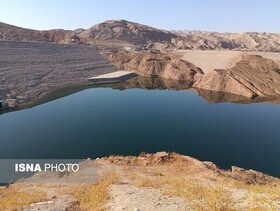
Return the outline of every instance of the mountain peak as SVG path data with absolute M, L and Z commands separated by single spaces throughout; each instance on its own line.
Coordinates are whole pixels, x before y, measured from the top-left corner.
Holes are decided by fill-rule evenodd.
M 100 39 L 106 40 L 115 39 L 133 44 L 146 44 L 152 42 L 171 42 L 172 38 L 177 38 L 179 36 L 167 31 L 157 29 L 152 27 L 129 21 L 121 19 L 122 20 L 108 20 L 101 23 L 95 25 L 81 33 L 79 36 L 84 37 L 82 38 Z

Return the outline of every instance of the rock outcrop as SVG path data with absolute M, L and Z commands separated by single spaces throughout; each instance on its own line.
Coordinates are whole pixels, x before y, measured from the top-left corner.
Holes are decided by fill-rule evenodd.
M 235 59 L 230 69 L 222 70 L 215 70 L 206 74 L 195 83 L 194 87 L 205 90 L 224 92 L 230 93 L 247 97 L 252 98 L 259 96 L 261 97 L 268 96 L 280 96 L 280 72 L 279 65 L 270 59 L 266 59 L 260 56 L 256 55 L 250 55 L 244 54 Z
M 121 50 L 116 50 L 106 54 L 109 61 L 115 65 L 117 69 L 121 70 L 134 71 L 141 75 L 148 76 L 158 76 L 162 78 L 178 80 L 184 80 L 193 83 L 199 77 L 203 74 L 202 70 L 191 63 L 183 60 L 174 55 L 170 54 L 165 54 L 157 51 L 153 51 L 129 52 Z

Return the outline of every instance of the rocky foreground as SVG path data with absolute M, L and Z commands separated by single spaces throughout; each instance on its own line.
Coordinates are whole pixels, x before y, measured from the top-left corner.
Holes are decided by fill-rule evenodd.
M 280 210 L 280 179 L 252 170 L 246 170 L 238 167 L 232 166 L 230 170 L 222 170 L 211 162 L 203 162 L 188 156 L 181 155 L 174 153 L 159 152 L 154 154 L 141 153 L 138 157 L 130 156 L 126 157 L 118 156 L 114 156 L 106 157 L 94 160 L 87 160 L 83 162 L 84 168 L 92 168 L 98 164 L 98 181 L 94 184 L 67 184 L 59 183 L 55 184 L 37 183 L 26 183 L 22 181 L 0 189 L 0 210 L 120 210 L 138 210 L 145 211 L 156 210 L 160 211 L 165 210 L 251 210 Z M 62 183 L 67 175 L 60 175 Z M 88 178 L 92 175 L 83 175 L 84 177 Z

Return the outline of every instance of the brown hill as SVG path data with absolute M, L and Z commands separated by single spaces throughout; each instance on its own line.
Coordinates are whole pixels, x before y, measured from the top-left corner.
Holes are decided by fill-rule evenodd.
M 257 32 L 235 33 L 226 33 L 210 32 L 192 31 L 194 32 L 186 31 L 171 31 L 185 38 L 175 40 L 175 46 L 182 49 L 233 49 L 237 50 L 260 51 L 265 51 L 280 52 L 280 34 L 267 33 Z
M 0 40 L 19 41 L 39 42 L 56 43 L 65 43 L 70 35 L 71 31 L 62 30 L 62 29 L 47 30 L 41 31 L 37 30 L 27 29 L 11 25 L 3 23 L 0 22 Z
M 68 43 L 81 41 L 81 43 L 86 42 L 97 46 L 110 47 L 139 46 L 144 49 L 155 49 L 163 51 L 177 49 L 223 49 L 253 51 L 265 51 L 280 52 L 280 34 L 251 32 L 245 33 L 223 33 L 213 32 L 191 31 L 169 31 L 157 29 L 152 27 L 124 20 L 111 20 L 98 24 L 97 24 L 88 29 L 77 29 L 73 31 L 64 30 L 60 29 L 40 31 L 36 30 L 22 28 L 2 23 L 0 23 L 0 40 L 32 41 L 43 42 Z M 74 35 L 76 39 L 71 39 Z
M 103 40 L 110 40 L 114 39 L 124 41 L 136 45 L 141 44 L 145 44 L 155 42 L 167 42 L 171 43 L 172 39 L 177 39 L 179 36 L 172 33 L 164 30 L 160 30 L 152 27 L 124 20 L 109 20 L 102 23 L 97 24 L 85 31 L 79 34 L 79 36 L 86 39 L 90 38 L 96 40 L 98 39 Z
M 213 91 L 221 91 L 253 98 L 257 96 L 275 96 L 280 95 L 280 72 L 279 65 L 270 59 L 266 59 L 258 55 L 250 55 L 244 54 L 235 59 L 234 63 L 232 68 L 224 70 L 215 70 L 206 74 L 195 83 L 194 87 L 201 89 Z
M 162 78 L 177 80 L 185 80 L 192 83 L 196 80 L 197 76 L 203 74 L 202 70 L 191 63 L 183 60 L 172 54 L 167 54 L 156 51 L 146 52 L 148 51 L 134 52 L 130 52 L 119 50 L 110 52 L 107 56 L 108 60 L 114 64 L 116 68 L 120 70 L 135 71 L 141 75 L 148 76 L 158 76 Z

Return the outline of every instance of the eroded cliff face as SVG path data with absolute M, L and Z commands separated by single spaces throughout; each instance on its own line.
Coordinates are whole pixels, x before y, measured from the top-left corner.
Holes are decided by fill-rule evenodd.
M 261 97 L 268 96 L 280 96 L 280 72 L 279 65 L 270 59 L 266 59 L 260 56 L 256 55 L 251 55 L 243 54 L 235 59 L 232 64 L 230 69 L 222 70 L 215 70 L 211 72 L 206 74 L 198 80 L 194 85 L 194 87 L 201 89 L 213 91 L 225 92 L 252 98 L 259 96 Z
M 121 50 L 116 50 L 105 54 L 109 61 L 115 65 L 117 69 L 121 70 L 134 71 L 141 75 L 148 76 L 158 76 L 162 78 L 177 80 L 183 80 L 187 81 L 191 83 L 195 82 L 197 78 L 198 78 L 204 74 L 202 70 L 193 64 L 189 62 L 185 61 L 181 59 L 177 56 L 172 54 L 167 54 L 156 51 L 151 51 L 129 52 Z

